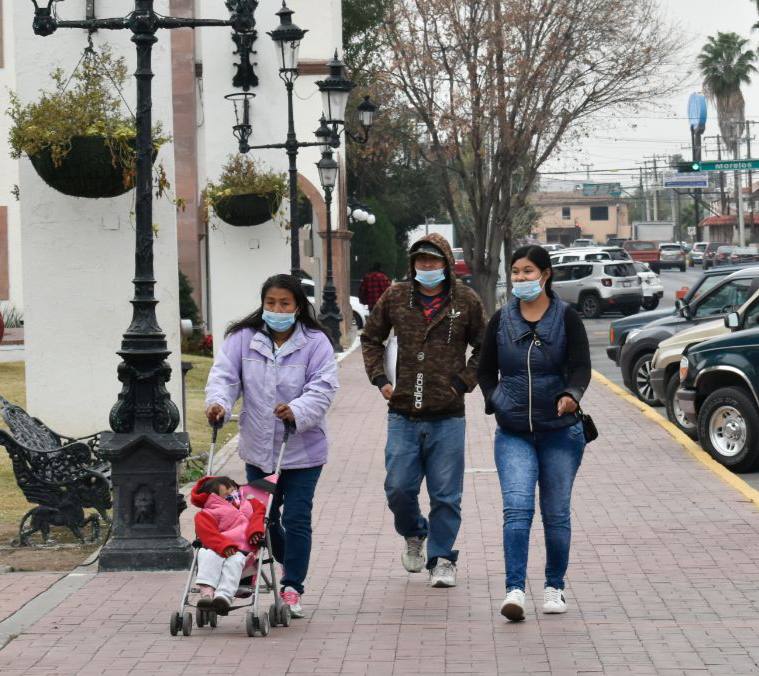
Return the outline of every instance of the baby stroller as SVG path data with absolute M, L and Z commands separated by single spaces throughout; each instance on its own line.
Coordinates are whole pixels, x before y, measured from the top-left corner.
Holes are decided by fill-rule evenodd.
M 264 536 L 258 548 L 255 559 L 257 573 L 253 585 L 240 585 L 235 596 L 241 603 L 229 607 L 229 612 L 246 608 L 246 629 L 248 637 L 254 637 L 257 633 L 264 637 L 269 635 L 271 627 L 281 626 L 288 627 L 291 621 L 290 607 L 282 600 L 278 592 L 277 572 L 272 551 L 269 519 L 284 452 L 294 426 L 286 422 L 284 437 L 279 451 L 274 474 L 242 487 L 240 491 L 243 498 L 254 497 L 266 503 Z M 198 554 L 203 544 L 197 539 L 192 544 L 194 551 L 193 559 L 183 591 L 178 610 L 172 613 L 170 621 L 170 634 L 175 637 L 180 631 L 185 636 L 191 636 L 194 615 L 186 608 L 195 608 L 195 622 L 199 628 L 206 626 L 217 627 L 219 612 L 197 607 L 197 595 L 200 591 L 191 585 L 197 574 Z M 219 426 L 214 426 L 206 471 L 206 476 L 211 476 Z M 263 595 L 270 592 L 273 596 L 273 603 L 267 608 L 263 608 Z M 269 566 L 267 575 L 265 565 Z

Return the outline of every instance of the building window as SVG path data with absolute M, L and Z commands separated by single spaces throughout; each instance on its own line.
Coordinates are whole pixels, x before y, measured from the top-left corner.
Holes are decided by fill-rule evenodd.
M 609 221 L 609 208 L 607 205 L 602 207 L 590 207 L 590 221 Z
M 565 220 L 570 220 L 571 216 L 571 208 L 569 207 L 562 207 L 562 219 Z

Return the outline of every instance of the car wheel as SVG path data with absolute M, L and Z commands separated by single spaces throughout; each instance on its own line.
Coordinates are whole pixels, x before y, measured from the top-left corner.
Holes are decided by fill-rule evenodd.
M 736 472 L 749 472 L 759 464 L 759 415 L 755 402 L 743 389 L 736 387 L 725 387 L 717 390 L 707 397 L 699 412 L 698 421 L 699 438 L 704 449 L 719 463 Z
M 697 439 L 697 425 L 688 422 L 678 404 L 676 398 L 676 393 L 680 384 L 680 378 L 678 373 L 674 373 L 670 378 L 666 387 L 666 396 L 665 405 L 668 419 L 679 429 L 693 439 Z
M 648 352 L 641 355 L 636 361 L 632 370 L 632 392 L 643 402 L 650 406 L 658 406 L 661 402 L 656 398 L 650 381 L 651 365 L 653 354 L 652 352 Z
M 653 310 L 657 308 L 660 302 L 658 297 L 650 297 L 643 300 L 642 305 L 643 309 L 649 311 Z
M 640 305 L 625 305 L 620 307 L 621 313 L 625 316 L 630 316 L 638 313 L 640 309 Z
M 601 305 L 599 297 L 593 293 L 588 293 L 581 298 L 580 302 L 580 306 L 583 316 L 588 319 L 593 319 L 598 318 L 601 314 Z
M 362 330 L 363 328 L 363 320 L 361 316 L 358 312 L 354 311 L 352 313 L 353 319 L 353 323 L 357 329 L 358 330 Z

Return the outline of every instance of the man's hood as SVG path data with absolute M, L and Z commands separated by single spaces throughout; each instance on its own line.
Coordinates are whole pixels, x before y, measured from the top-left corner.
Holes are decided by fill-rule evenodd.
M 413 253 L 424 243 L 428 243 L 433 245 L 439 249 L 443 253 L 445 257 L 448 276 L 452 289 L 456 281 L 454 269 L 455 267 L 455 260 L 449 243 L 446 238 L 438 233 L 430 233 L 417 241 L 412 245 L 409 251 L 409 264 L 410 278 L 413 282 L 416 274 L 413 263 Z

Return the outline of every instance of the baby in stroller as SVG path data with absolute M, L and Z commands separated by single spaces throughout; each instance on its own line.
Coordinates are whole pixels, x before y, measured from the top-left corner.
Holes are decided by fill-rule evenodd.
M 241 579 L 256 573 L 255 566 L 257 549 L 264 534 L 264 523 L 266 507 L 261 501 L 251 496 L 241 497 L 237 483 L 225 476 L 207 476 L 200 479 L 192 489 L 191 498 L 192 504 L 202 509 L 195 516 L 196 535 L 202 544 L 198 554 L 198 566 L 196 584 L 200 591 L 200 598 L 197 603 L 198 608 L 215 610 L 220 616 L 228 613 Z

